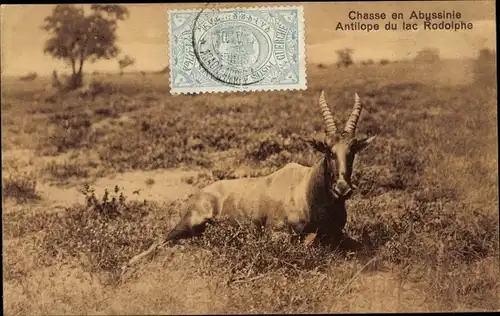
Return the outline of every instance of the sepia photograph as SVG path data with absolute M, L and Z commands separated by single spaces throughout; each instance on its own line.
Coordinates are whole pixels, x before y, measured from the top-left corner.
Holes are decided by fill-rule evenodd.
M 226 2 L 117 4 L 1 4 L 2 246 L 3 313 L 7 315 L 127 315 L 373 313 L 500 311 L 500 279 L 496 32 L 495 1 L 432 1 L 266 2 Z

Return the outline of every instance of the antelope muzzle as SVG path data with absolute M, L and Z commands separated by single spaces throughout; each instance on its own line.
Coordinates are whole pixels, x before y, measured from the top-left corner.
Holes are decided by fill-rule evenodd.
M 353 192 L 353 188 L 344 180 L 338 180 L 335 185 L 333 191 L 334 196 L 337 198 L 347 199 L 351 196 Z

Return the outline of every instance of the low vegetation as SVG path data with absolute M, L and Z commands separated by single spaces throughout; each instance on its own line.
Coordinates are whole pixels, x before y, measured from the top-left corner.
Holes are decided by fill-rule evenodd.
M 89 173 L 85 168 L 77 163 L 73 162 L 66 161 L 62 163 L 58 163 L 54 161 L 48 163 L 45 171 L 50 174 L 50 176 L 57 180 L 62 182 L 77 178 L 84 178 L 88 177 Z
M 13 199 L 19 204 L 24 203 L 35 200 L 39 200 L 40 196 L 36 188 L 37 181 L 29 174 L 18 173 L 2 179 L 2 199 Z
M 339 79 L 336 67 L 311 68 L 307 91 L 247 93 L 223 95 L 170 96 L 166 77 L 153 77 L 147 86 L 141 77 L 124 75 L 110 80 L 115 93 L 97 95 L 92 103 L 89 98 L 64 98 L 50 105 L 34 99 L 34 94 L 6 89 L 4 99 L 12 106 L 2 107 L 2 123 L 7 123 L 4 139 L 8 146 L 30 148 L 42 155 L 66 155 L 80 151 L 96 156 L 107 173 L 165 168 L 199 169 L 198 175 L 182 178 L 184 183 L 199 187 L 217 180 L 266 174 L 292 161 L 310 165 L 318 158 L 301 138 L 322 137 L 323 123 L 316 104 L 320 92 L 324 87 L 332 110 L 338 117 L 346 117 L 351 107 L 352 94 L 358 92 L 366 106 L 358 127 L 360 135 L 379 135 L 372 145 L 357 158 L 353 179 L 360 191 L 348 204 L 347 235 L 367 243 L 371 251 L 363 256 L 333 252 L 316 245 L 307 247 L 292 240 L 290 235 L 266 230 L 258 235 L 247 225 L 235 226 L 224 220 L 211 227 L 203 237 L 168 247 L 125 282 L 120 282 L 121 266 L 169 230 L 179 217 L 184 197 L 165 203 L 132 200 L 118 187 L 95 193 L 90 185 L 81 189 L 86 202 L 58 212 L 32 212 L 30 204 L 21 204 L 20 211 L 3 214 L 5 250 L 6 311 L 10 314 L 65 313 L 288 313 L 335 312 L 365 310 L 378 311 L 497 310 L 499 285 L 496 108 L 496 90 L 485 85 L 476 86 L 464 76 L 461 84 L 436 84 L 434 80 L 445 76 L 437 66 L 424 70 L 402 62 L 370 67 L 373 79 L 363 79 L 363 68 L 349 67 Z M 10 178 L 3 181 L 3 198 L 25 203 L 36 196 L 35 182 Z M 93 163 L 81 167 L 68 162 L 64 164 L 51 164 L 43 171 L 61 179 L 85 178 Z M 22 132 L 32 137 L 19 137 L 19 130 L 10 127 L 23 111 L 48 127 L 40 131 L 27 122 Z M 369 284 L 378 276 L 391 284 L 380 289 L 397 288 L 398 294 L 370 291 Z M 147 187 L 159 185 L 152 179 L 147 179 Z M 61 288 L 46 294 L 45 288 Z M 63 278 L 62 273 L 71 273 L 72 278 Z

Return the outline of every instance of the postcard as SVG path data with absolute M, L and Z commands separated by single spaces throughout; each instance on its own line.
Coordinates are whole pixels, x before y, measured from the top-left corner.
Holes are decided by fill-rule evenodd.
M 496 27 L 495 1 L 389 1 L 309 2 L 85 4 L 1 5 L 2 220 L 4 309 L 6 315 L 177 314 L 273 314 L 494 311 L 500 309 Z

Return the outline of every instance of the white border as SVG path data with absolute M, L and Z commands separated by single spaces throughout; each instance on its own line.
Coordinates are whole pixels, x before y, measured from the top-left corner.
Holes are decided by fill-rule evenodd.
M 217 87 L 204 87 L 174 88 L 172 85 L 173 79 L 171 70 L 173 61 L 171 51 L 172 27 L 171 18 L 173 13 L 185 13 L 198 12 L 204 8 L 182 9 L 173 9 L 167 10 L 168 22 L 168 39 L 169 69 L 169 84 L 171 95 L 188 94 L 214 93 L 237 92 L 272 91 L 306 90 L 307 86 L 306 61 L 305 28 L 304 10 L 302 5 L 294 6 L 280 6 L 273 7 L 269 6 L 263 7 L 240 7 L 210 8 L 210 10 L 225 11 L 241 10 L 242 11 L 281 10 L 297 9 L 298 15 L 298 36 L 299 43 L 298 47 L 299 61 L 299 83 L 292 85 L 285 86 L 277 85 L 253 86 L 251 85 L 239 87 L 229 86 L 222 84 Z

